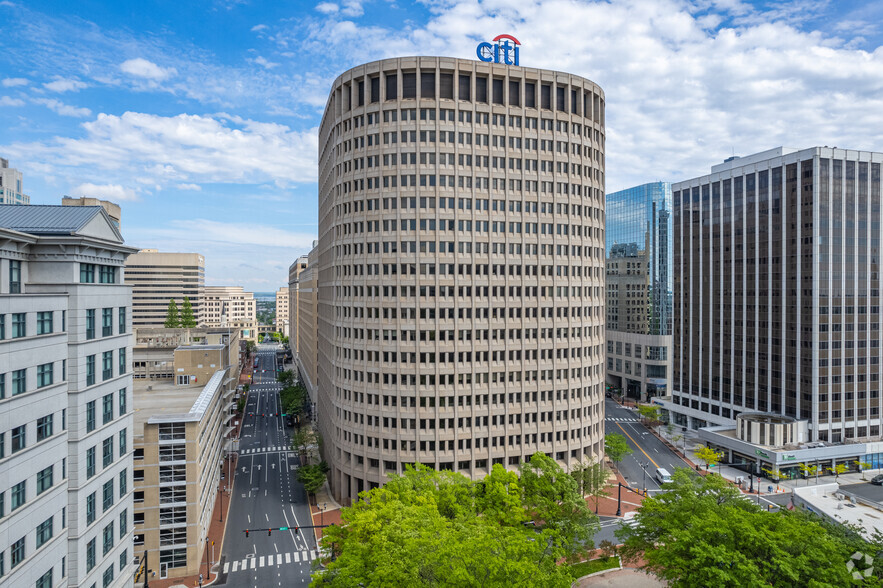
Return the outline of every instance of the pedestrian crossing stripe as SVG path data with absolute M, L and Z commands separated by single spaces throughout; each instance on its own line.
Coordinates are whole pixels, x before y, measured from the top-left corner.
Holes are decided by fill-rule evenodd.
M 287 564 L 304 562 L 308 562 L 317 558 L 317 554 L 316 550 L 301 550 L 303 551 L 286 552 L 283 559 L 283 554 L 279 554 L 266 556 L 252 557 L 225 563 L 223 569 L 223 573 L 234 573 L 251 569 L 267 567 L 275 567 Z
M 635 418 L 623 417 L 608 417 L 604 420 L 620 422 L 639 422 L 639 419 Z
M 287 447 L 278 446 L 276 447 L 254 448 L 241 450 L 239 453 L 245 455 L 250 454 L 265 453 L 286 452 L 290 451 Z

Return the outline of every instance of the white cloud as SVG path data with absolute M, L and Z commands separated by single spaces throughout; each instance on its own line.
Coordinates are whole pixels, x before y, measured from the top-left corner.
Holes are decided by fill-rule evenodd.
M 126 111 L 122 116 L 99 114 L 95 120 L 81 124 L 86 134 L 83 138 L 58 137 L 48 142 L 21 143 L 4 146 L 3 151 L 37 161 L 51 161 L 57 165 L 96 168 L 118 174 L 121 180 L 148 176 L 161 185 L 210 182 L 251 183 L 273 182 L 281 186 L 302 182 L 315 182 L 317 173 L 317 138 L 315 129 L 297 132 L 284 125 L 260 122 L 229 115 L 179 115 L 170 117 Z
M 250 29 L 251 31 L 252 32 L 259 32 L 263 30 L 265 30 L 269 27 L 265 24 L 259 24 L 254 26 Z
M 111 184 L 99 185 L 91 183 L 83 183 L 71 190 L 72 195 L 78 197 L 82 196 L 102 199 L 114 202 L 131 201 L 136 201 L 139 199 L 134 190 L 115 184 Z
M 364 11 L 361 0 L 345 0 L 342 7 L 341 14 L 349 17 L 353 17 L 362 16 L 364 13 Z
M 280 65 L 279 63 L 271 62 L 266 59 L 263 56 L 259 56 L 253 60 L 256 63 L 267 69 L 271 69 L 276 67 Z
M 29 80 L 22 78 L 6 78 L 2 80 L 2 87 L 12 87 L 23 86 L 29 84 Z
M 201 191 L 202 187 L 198 184 L 190 183 L 181 183 L 176 185 L 177 189 L 188 191 Z
M 0 99 L 0 106 L 15 106 L 13 107 L 22 106 L 25 104 L 24 100 L 7 96 L 2 96 Z
M 53 92 L 62 93 L 70 91 L 78 91 L 87 87 L 88 87 L 88 84 L 76 79 L 67 79 L 56 76 L 53 82 L 43 83 L 43 87 Z
M 44 105 L 58 114 L 63 116 L 76 117 L 87 117 L 91 115 L 91 111 L 89 108 L 72 106 L 64 103 L 56 99 L 34 99 L 34 102 L 40 104 Z
M 316 5 L 316 10 L 324 14 L 333 14 L 339 12 L 340 8 L 337 4 L 329 2 L 323 2 Z
M 124 61 L 120 66 L 120 70 L 132 76 L 147 79 L 158 82 L 166 79 L 178 73 L 175 68 L 163 68 L 152 62 L 143 58 L 136 58 Z

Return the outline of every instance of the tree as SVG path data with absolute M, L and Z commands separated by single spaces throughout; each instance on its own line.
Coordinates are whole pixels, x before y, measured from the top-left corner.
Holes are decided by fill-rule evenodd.
M 843 474 L 847 472 L 849 468 L 846 464 L 840 463 L 842 464 L 836 464 L 834 468 L 828 468 L 828 471 L 835 475 L 835 484 L 839 479 L 839 475 Z
M 638 412 L 642 418 L 646 420 L 650 426 L 654 426 L 660 422 L 660 411 L 658 406 L 654 405 L 638 405 Z
M 706 464 L 706 472 L 711 467 L 719 463 L 723 455 L 723 453 L 717 451 L 707 446 L 699 446 L 694 450 L 695 456 Z
M 246 343 L 246 353 L 248 354 L 252 354 L 256 350 L 257 346 L 255 342 L 251 340 L 247 340 Z
M 569 587 L 572 580 L 569 568 L 557 563 L 571 555 L 567 549 L 582 549 L 562 534 L 570 532 L 571 524 L 527 526 L 525 520 L 551 521 L 567 511 L 561 506 L 570 502 L 577 485 L 554 461 L 533 458 L 522 466 L 522 477 L 497 464 L 483 480 L 473 481 L 458 473 L 432 470 L 422 465 L 408 466 L 402 475 L 391 475 L 385 486 L 362 492 L 359 501 L 341 511 L 342 524 L 328 527 L 323 534 L 322 544 L 325 549 L 333 548 L 336 558 L 318 571 L 314 581 L 314 586 L 400 586 L 417 587 L 440 586 L 532 586 Z M 554 492 L 561 492 L 560 500 L 547 501 Z M 527 489 L 523 486 L 525 473 L 530 479 Z
M 819 465 L 814 465 L 810 466 L 806 463 L 802 463 L 799 467 L 804 476 L 807 480 L 807 487 L 809 483 L 809 478 L 817 475 L 819 471 Z
M 617 433 L 612 433 L 605 436 L 605 454 L 615 463 L 621 462 L 624 457 L 633 453 L 624 436 Z
M 243 385 L 243 392 L 247 395 L 250 388 L 250 385 L 246 383 L 246 384 Z
M 293 384 L 294 380 L 294 375 L 292 370 L 285 370 L 278 374 L 277 379 L 283 386 L 288 386 Z
M 302 466 L 308 464 L 309 460 L 309 450 L 311 446 L 316 444 L 317 440 L 314 429 L 309 426 L 304 426 L 296 429 L 292 436 L 291 449 L 299 452 Z
M 858 460 L 854 461 L 856 466 L 862 474 L 862 480 L 866 480 L 864 470 L 872 468 L 872 463 L 865 462 Z
M 843 562 L 849 559 L 854 545 L 840 540 L 815 519 L 786 511 L 768 513 L 753 503 L 741 499 L 739 492 L 720 476 L 699 476 L 685 468 L 676 469 L 668 492 L 644 499 L 632 526 L 623 526 L 616 534 L 624 542 L 621 553 L 627 561 L 642 557 L 646 569 L 654 573 L 672 587 L 721 586 L 850 586 L 850 575 Z
M 167 309 L 167 316 L 164 323 L 164 327 L 169 328 L 179 328 L 181 323 L 178 311 L 177 305 L 174 299 L 170 299 Z
M 584 496 L 592 496 L 595 500 L 595 509 L 597 514 L 597 509 L 599 498 L 608 495 L 606 488 L 608 476 L 608 472 L 603 462 L 585 461 L 572 468 L 571 475 L 577 482 L 580 493 Z
M 191 303 L 188 297 L 184 297 L 183 305 L 180 317 L 180 326 L 184 328 L 193 328 L 197 326 L 197 323 L 193 311 Z
M 324 484 L 326 480 L 329 468 L 326 462 L 323 461 L 318 464 L 301 466 L 297 472 L 297 478 L 304 486 L 306 492 L 310 495 L 314 495 Z

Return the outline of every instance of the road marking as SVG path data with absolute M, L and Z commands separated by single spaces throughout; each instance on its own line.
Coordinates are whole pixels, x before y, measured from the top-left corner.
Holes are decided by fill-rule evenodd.
M 311 553 L 311 557 L 312 559 L 316 559 L 317 555 L 315 550 L 312 550 Z
M 655 467 L 659 468 L 658 464 L 647 454 L 644 450 L 625 430 L 618 422 L 617 425 L 622 431 L 637 447 L 647 458 Z
M 251 563 L 250 567 L 251 569 L 255 569 L 255 566 L 256 562 L 255 558 L 251 558 Z
M 298 552 L 294 552 L 293 557 L 294 555 L 294 561 L 295 563 L 299 563 L 300 561 L 299 553 Z
M 274 549 L 278 554 L 278 549 L 276 543 L 274 543 Z
M 226 574 L 227 574 L 229 570 L 229 562 L 227 562 L 224 564 L 223 573 Z
M 277 557 L 277 561 L 276 566 L 281 565 L 282 561 L 282 556 L 281 554 L 277 554 L 276 559 Z
M 264 567 L 264 556 L 260 556 L 259 561 L 259 567 Z
M 247 515 L 249 524 L 251 523 L 250 515 L 251 514 Z
M 268 516 L 269 515 L 265 513 L 265 517 L 268 523 L 268 520 L 269 522 Z

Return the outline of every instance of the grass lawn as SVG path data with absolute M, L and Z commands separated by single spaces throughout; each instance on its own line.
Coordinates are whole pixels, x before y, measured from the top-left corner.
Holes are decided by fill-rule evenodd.
M 618 567 L 620 561 L 615 557 L 603 557 L 601 558 L 577 563 L 570 566 L 571 571 L 576 579 L 577 578 L 601 571 Z

